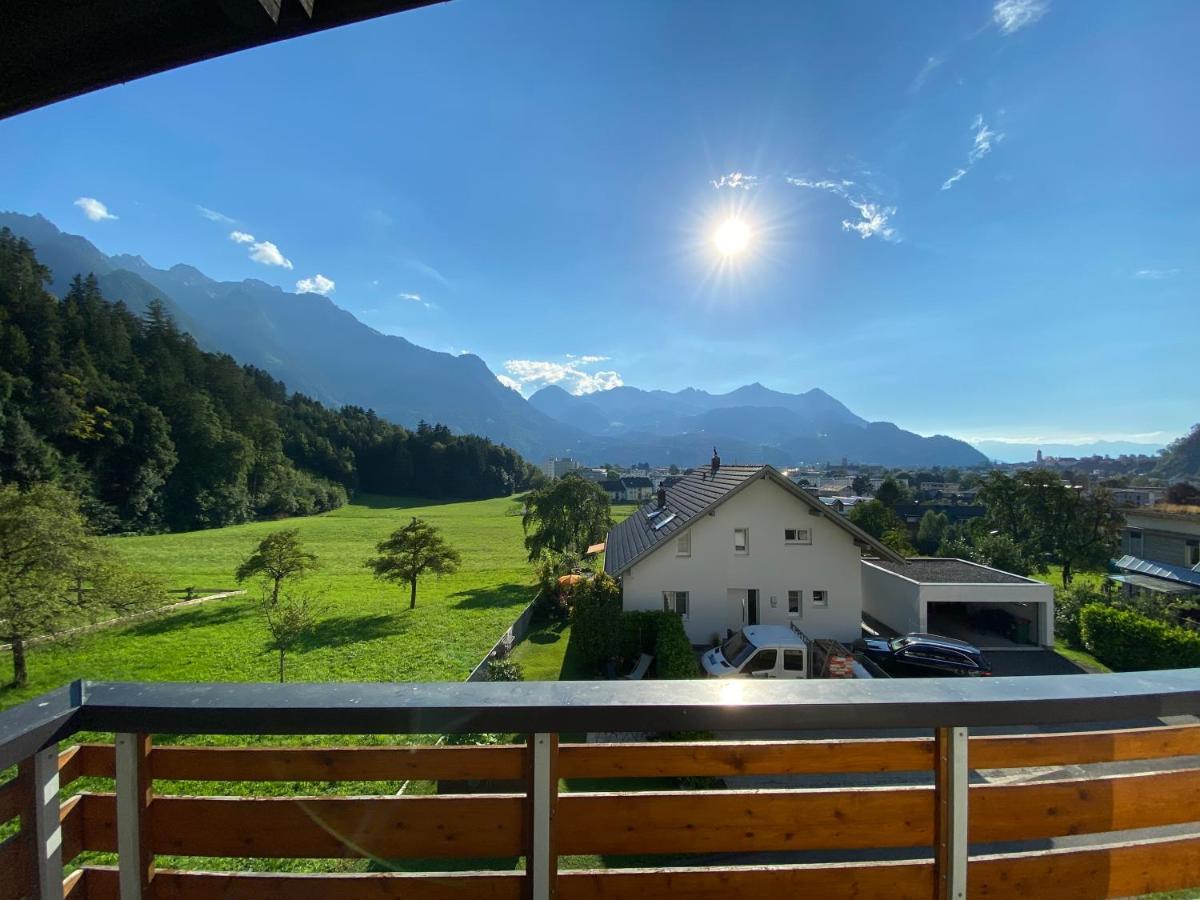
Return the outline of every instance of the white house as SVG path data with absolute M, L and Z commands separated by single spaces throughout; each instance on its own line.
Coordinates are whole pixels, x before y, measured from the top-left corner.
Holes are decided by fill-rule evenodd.
M 625 610 L 671 609 L 682 615 L 691 642 L 702 645 L 746 625 L 795 623 L 811 637 L 851 641 L 861 635 L 863 584 L 860 561 L 863 548 L 888 561 L 903 565 L 903 559 L 770 466 L 724 466 L 716 465 L 690 473 L 666 489 L 663 507 L 653 500 L 608 532 L 605 571 L 621 582 Z

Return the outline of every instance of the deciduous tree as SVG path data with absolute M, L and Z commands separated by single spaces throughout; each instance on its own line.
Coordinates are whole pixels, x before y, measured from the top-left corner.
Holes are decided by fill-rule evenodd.
M 528 495 L 522 522 L 526 534 L 525 543 L 530 561 L 536 560 L 544 549 L 562 552 L 568 551 L 583 552 L 589 545 L 603 540 L 612 524 L 610 499 L 607 494 L 596 484 L 571 473 Z
M 365 562 L 377 579 L 410 585 L 410 609 L 415 609 L 418 579 L 427 572 L 439 576 L 456 572 L 461 562 L 461 555 L 447 543 L 437 527 L 414 516 L 409 524 L 393 532 L 389 538 L 377 544 L 378 556 Z
M 304 549 L 298 529 L 286 529 L 270 533 L 262 539 L 248 557 L 240 564 L 234 575 L 240 584 L 251 578 L 261 578 L 267 585 L 267 596 L 272 604 L 278 602 L 283 584 L 288 578 L 301 579 L 319 566 L 316 554 Z

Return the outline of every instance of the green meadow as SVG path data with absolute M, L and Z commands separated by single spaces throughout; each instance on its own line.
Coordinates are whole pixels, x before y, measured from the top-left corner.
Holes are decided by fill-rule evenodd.
M 304 588 L 320 594 L 324 608 L 314 631 L 287 659 L 288 681 L 364 681 L 463 680 L 533 596 L 532 571 L 526 561 L 519 511 L 513 498 L 440 504 L 389 497 L 362 496 L 346 507 L 323 515 L 186 533 L 110 539 L 127 561 L 163 578 L 172 590 L 192 588 L 203 594 L 238 588 L 232 572 L 262 536 L 279 528 L 298 528 L 307 547 L 318 555 L 322 568 L 304 582 Z M 78 678 L 98 680 L 277 681 L 277 655 L 266 647 L 267 633 L 251 597 L 257 586 L 247 583 L 248 596 L 212 602 L 59 642 L 30 647 L 28 687 L 0 689 L 0 706 L 8 706 Z M 416 515 L 437 525 L 462 555 L 463 564 L 455 575 L 419 582 L 417 609 L 409 611 L 407 589 L 375 581 L 363 566 L 377 542 Z M 0 654 L 1 678 L 12 667 L 9 654 Z

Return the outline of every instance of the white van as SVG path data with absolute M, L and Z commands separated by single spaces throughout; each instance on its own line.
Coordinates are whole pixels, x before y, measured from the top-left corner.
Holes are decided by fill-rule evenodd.
M 809 677 L 809 642 L 806 636 L 797 629 L 784 626 L 758 625 L 747 627 L 735 633 L 719 646 L 705 653 L 702 659 L 703 669 L 710 678 L 740 677 L 801 679 Z

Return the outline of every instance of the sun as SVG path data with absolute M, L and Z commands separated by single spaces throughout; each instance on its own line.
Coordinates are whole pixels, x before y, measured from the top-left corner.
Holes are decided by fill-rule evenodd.
M 713 241 L 720 254 L 726 257 L 736 256 L 744 251 L 750 243 L 752 235 L 748 226 L 738 218 L 731 217 L 720 223 L 713 236 Z

